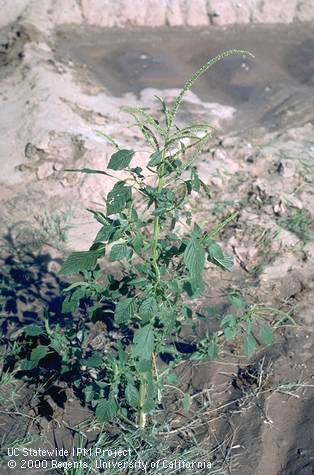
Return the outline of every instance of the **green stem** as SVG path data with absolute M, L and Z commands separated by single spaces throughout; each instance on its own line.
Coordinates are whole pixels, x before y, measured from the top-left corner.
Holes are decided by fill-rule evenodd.
M 144 428 L 146 424 L 146 415 L 143 409 L 145 401 L 146 391 L 146 384 L 141 379 L 140 383 L 139 392 L 139 405 L 138 416 L 138 420 L 137 424 L 139 428 Z
M 158 250 L 158 241 L 159 237 L 160 225 L 159 216 L 155 215 L 153 225 L 153 234 L 152 257 L 152 263 L 155 273 L 156 277 L 155 288 L 157 288 L 161 278 L 158 263 L 158 259 L 159 255 Z M 165 184 L 163 180 L 164 170 L 165 149 L 164 147 L 162 154 L 161 164 L 158 171 L 158 175 L 157 190 L 159 194 Z M 157 204 L 155 200 L 155 211 L 157 208 Z

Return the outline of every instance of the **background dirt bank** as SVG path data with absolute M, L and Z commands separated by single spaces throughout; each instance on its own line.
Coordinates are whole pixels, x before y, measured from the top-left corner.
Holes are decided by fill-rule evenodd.
M 186 389 L 192 394 L 209 388 L 213 399 L 200 420 L 187 419 L 190 429 L 179 434 L 187 440 L 196 435 L 202 440 L 209 438 L 214 447 L 232 438 L 231 446 L 224 448 L 223 457 L 232 454 L 229 473 L 241 475 L 309 475 L 313 473 L 313 417 L 314 199 L 313 24 L 297 24 L 314 18 L 313 2 L 157 2 L 131 2 L 82 1 L 78 2 L 19 1 L 0 2 L 2 23 L 14 22 L 1 30 L 0 72 L 1 102 L 0 128 L 1 200 L 1 278 L 4 283 L 6 312 L 3 327 L 42 317 L 42 308 L 47 305 L 54 312 L 60 311 L 60 294 L 62 286 L 56 273 L 64 256 L 73 249 L 83 250 L 88 247 L 98 227 L 85 210 L 86 206 L 100 207 L 111 181 L 67 173 L 65 169 L 86 167 L 105 168 L 113 148 L 96 134 L 99 129 L 116 137 L 121 145 L 135 147 L 137 164 L 145 163 L 147 154 L 139 135 L 119 108 L 123 105 L 147 105 L 158 118 L 161 110 L 152 97 L 157 93 L 172 102 L 180 86 L 196 67 L 219 50 L 244 46 L 256 54 L 255 62 L 240 58 L 229 60 L 219 67 L 188 96 L 179 119 L 182 124 L 209 120 L 220 129 L 220 137 L 205 150 L 197 165 L 202 178 L 210 188 L 212 200 L 191 202 L 194 215 L 212 227 L 235 210 L 239 211 L 238 220 L 219 237 L 224 248 L 235 260 L 234 272 L 227 276 L 208 268 L 207 273 L 208 286 L 204 303 L 211 305 L 220 316 L 229 310 L 227 294 L 230 290 L 240 291 L 248 302 L 279 309 L 292 315 L 298 326 L 277 331 L 274 345 L 251 361 L 249 369 L 240 352 L 228 347 L 218 363 L 186 369 Z M 78 400 L 68 400 L 63 410 L 46 397 L 56 418 L 72 425 L 82 410 Z M 138 29 L 133 25 L 211 25 L 204 29 Z M 52 443 L 53 426 L 40 414 L 38 434 Z M 222 28 L 213 25 L 234 23 L 279 22 L 295 24 Z M 4 439 L 19 422 L 5 415 L 2 425 Z M 21 409 L 26 405 L 27 414 L 38 414 L 36 403 L 22 398 Z M 62 427 L 60 435 L 70 443 L 72 434 Z M 102 29 L 102 26 L 125 26 L 125 31 Z M 227 409 L 216 410 L 228 403 Z

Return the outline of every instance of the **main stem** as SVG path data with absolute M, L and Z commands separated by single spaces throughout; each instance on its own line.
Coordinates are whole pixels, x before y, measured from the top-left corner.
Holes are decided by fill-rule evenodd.
M 155 215 L 154 219 L 153 228 L 153 234 L 152 257 L 152 263 L 156 277 L 155 288 L 156 289 L 160 281 L 161 275 L 160 277 L 160 272 L 158 264 L 158 259 L 159 255 L 158 250 L 158 240 L 159 236 L 160 226 L 159 216 Z M 163 174 L 164 176 L 164 166 L 165 152 L 166 154 L 165 148 L 168 138 L 168 133 L 165 139 L 164 147 L 162 153 L 161 164 L 158 171 L 158 175 L 157 190 L 159 194 L 164 185 Z M 157 203 L 155 201 L 155 211 L 157 207 Z
M 143 408 L 144 407 L 146 392 L 146 384 L 141 379 L 140 383 L 139 392 L 139 402 L 138 421 L 138 427 L 142 429 L 145 427 L 146 423 L 146 415 Z
M 160 225 L 159 216 L 155 215 L 153 225 L 153 233 L 152 256 L 152 263 L 154 270 L 156 278 L 155 285 L 155 291 L 161 279 L 158 263 L 158 259 L 159 255 L 158 250 L 158 241 L 159 237 Z M 138 422 L 138 428 L 144 428 L 146 423 L 146 415 L 143 409 L 145 401 L 147 385 L 141 379 L 139 390 L 139 399 Z M 163 179 L 164 169 L 165 147 L 163 149 L 161 163 L 158 173 L 158 177 L 157 188 L 158 193 L 162 190 L 164 183 Z M 155 211 L 157 207 L 157 203 L 155 201 Z M 165 143 L 166 145 L 167 139 L 166 137 Z M 158 400 L 160 397 L 158 394 Z

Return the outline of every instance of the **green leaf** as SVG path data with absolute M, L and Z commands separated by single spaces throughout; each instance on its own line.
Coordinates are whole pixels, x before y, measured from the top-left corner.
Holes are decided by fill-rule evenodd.
M 217 341 L 211 341 L 208 346 L 207 350 L 207 354 L 210 359 L 214 359 L 218 357 L 218 346 L 216 342 Z
M 64 313 L 70 313 L 77 309 L 79 305 L 80 301 L 80 299 L 86 296 L 86 287 L 84 286 L 85 287 L 80 287 L 75 290 L 71 295 L 71 293 L 67 293 L 65 298 L 62 304 L 62 308 L 61 312 Z
M 177 383 L 178 382 L 178 378 L 176 374 L 175 373 L 171 373 L 167 375 L 166 378 L 167 383 L 173 385 Z
M 152 354 L 154 349 L 154 341 L 153 328 L 151 324 L 149 324 L 135 331 L 133 341 L 133 356 L 142 360 L 150 360 Z
M 135 152 L 132 150 L 125 149 L 121 149 L 112 155 L 108 165 L 107 168 L 110 169 L 117 171 L 118 170 L 123 170 L 128 167 L 133 157 Z
M 143 360 L 145 359 L 137 361 L 135 363 L 137 371 L 141 373 L 146 373 L 151 371 L 152 367 L 152 363 L 151 359 L 149 360 Z
M 135 409 L 137 409 L 139 404 L 139 394 L 138 390 L 133 383 L 128 383 L 125 390 L 125 396 L 127 401 L 130 405 L 132 407 Z
M 251 358 L 254 354 L 256 350 L 256 342 L 254 338 L 251 334 L 247 334 L 245 337 L 244 342 L 244 353 L 247 358 Z
M 98 249 L 97 250 L 85 251 L 81 251 L 72 253 L 66 260 L 62 266 L 60 272 L 60 274 L 66 275 L 70 275 L 76 273 L 86 270 L 90 270 L 94 268 L 97 262 L 97 260 L 105 251 Z
M 99 211 L 95 211 L 89 208 L 87 208 L 87 212 L 88 211 L 93 214 L 94 218 L 101 224 L 105 226 L 109 225 L 111 221 L 111 218 L 109 218 L 103 213 Z
M 87 168 L 84 168 L 80 169 L 66 169 L 63 171 L 70 172 L 76 172 L 86 174 L 100 174 L 108 176 L 113 177 L 113 176 L 106 172 L 102 170 L 93 169 Z
M 228 314 L 224 316 L 220 324 L 221 327 L 229 326 L 234 327 L 236 324 L 236 319 L 234 315 Z
M 26 360 L 21 360 L 20 362 L 20 366 L 21 370 L 25 371 L 29 371 L 33 369 L 37 366 L 38 362 L 34 361 Z
M 99 400 L 99 401 L 96 408 L 96 415 L 97 419 L 101 422 L 109 422 L 113 420 L 118 411 L 118 406 L 115 400 L 116 399 L 111 398 L 109 399 L 103 399 Z
M 129 240 L 129 244 L 132 246 L 135 251 L 135 252 L 139 253 L 143 250 L 143 246 L 144 242 L 143 237 L 141 234 L 137 234 Z
M 146 322 L 157 316 L 158 310 L 158 305 L 156 300 L 155 297 L 151 296 L 144 300 L 141 304 L 139 309 L 139 313 L 143 321 Z
M 43 334 L 43 330 L 40 326 L 34 325 L 29 325 L 23 329 L 24 333 L 28 336 L 38 336 L 42 334 Z
M 99 230 L 94 241 L 95 243 L 98 242 L 103 242 L 108 241 L 115 230 L 115 227 L 111 225 L 107 224 L 106 224 Z
M 131 254 L 131 249 L 125 244 L 116 244 L 112 246 L 110 254 L 109 259 L 111 262 L 129 258 Z
M 158 316 L 161 322 L 164 326 L 164 330 L 166 334 L 169 334 L 174 330 L 176 326 L 177 316 L 176 311 L 175 309 L 168 306 L 163 305 L 160 312 Z
M 223 329 L 225 337 L 227 341 L 233 341 L 236 337 L 237 331 L 236 333 L 236 328 L 232 326 L 225 326 Z
M 162 157 L 162 152 L 159 150 L 155 152 L 150 156 L 150 159 L 147 165 L 148 167 L 152 167 L 157 166 L 160 164 Z
M 94 352 L 92 355 L 85 359 L 83 359 L 79 362 L 83 365 L 93 368 L 97 368 L 101 366 L 103 362 L 101 354 L 97 352 Z
M 208 260 L 211 262 L 224 270 L 230 271 L 232 270 L 233 260 L 231 256 L 226 256 L 224 255 L 222 250 L 218 244 L 212 241 L 208 247 Z
M 185 393 L 185 394 L 182 401 L 183 408 L 186 412 L 187 411 L 190 409 L 192 401 L 190 395 L 187 393 Z
M 169 281 L 167 281 L 167 285 L 171 291 L 177 294 L 181 293 L 182 291 L 179 281 L 177 279 L 173 279 Z
M 265 324 L 260 328 L 259 335 L 261 342 L 265 345 L 271 345 L 273 342 L 273 331 L 271 325 L 267 324 Z
M 122 300 L 120 301 L 116 304 L 115 313 L 115 320 L 117 324 L 121 324 L 126 323 L 132 318 L 134 313 L 135 313 L 136 307 L 136 302 L 135 298 L 127 298 L 126 300 Z
M 200 275 L 195 275 L 197 276 L 192 276 L 191 280 L 189 281 L 184 282 L 183 288 L 190 298 L 195 298 L 200 297 L 204 290 L 204 284 L 202 280 L 202 276 Z
M 155 403 L 154 399 L 147 398 L 144 403 L 143 408 L 144 413 L 146 414 L 150 413 L 155 410 L 156 405 L 156 401 Z
M 139 277 L 137 278 L 131 279 L 128 283 L 131 285 L 138 286 L 142 286 L 147 283 L 147 279 L 144 277 Z
M 121 181 L 114 185 L 113 189 L 108 193 L 107 198 L 107 215 L 119 213 L 129 206 L 132 199 L 132 194 L 131 187 L 125 185 L 125 182 Z
M 50 345 L 58 354 L 63 353 L 65 349 L 66 350 L 69 343 L 71 343 L 67 340 L 66 336 L 58 333 L 54 333 L 51 340 Z
M 205 253 L 198 239 L 192 238 L 188 243 L 184 252 L 183 258 L 186 266 L 190 272 L 193 277 L 197 276 L 201 276 L 204 267 L 205 257 Z
M 237 294 L 231 294 L 228 296 L 229 302 L 230 300 L 231 305 L 237 308 L 241 309 L 245 308 L 246 304 L 245 301 L 241 295 Z
M 132 172 L 138 176 L 140 178 L 144 178 L 144 174 L 143 176 L 142 173 L 143 169 L 140 167 L 133 167 L 135 168 L 131 168 L 131 172 Z
M 38 346 L 32 350 L 30 357 L 30 360 L 35 363 L 37 363 L 47 355 L 48 351 L 48 346 L 38 345 L 40 346 Z
M 87 385 L 89 386 L 85 386 L 84 390 L 85 402 L 90 402 L 94 399 L 95 395 L 95 391 L 93 385 Z

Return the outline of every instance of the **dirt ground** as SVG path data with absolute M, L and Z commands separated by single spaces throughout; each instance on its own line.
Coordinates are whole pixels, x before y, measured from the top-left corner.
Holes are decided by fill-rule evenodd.
M 230 47 L 247 48 L 255 54 L 255 62 L 240 58 L 229 59 L 207 75 L 187 98 L 179 118 L 181 123 L 212 121 L 220 130 L 220 136 L 204 151 L 197 164 L 200 175 L 210 188 L 212 199 L 208 201 L 192 200 L 191 211 L 210 228 L 234 211 L 239 211 L 238 220 L 223 231 L 219 238 L 225 250 L 235 258 L 234 272 L 227 276 L 209 267 L 206 271 L 207 289 L 200 306 L 211 306 L 220 316 L 230 310 L 226 294 L 230 289 L 240 291 L 249 303 L 278 310 L 293 317 L 276 331 L 274 344 L 269 349 L 259 351 L 249 363 L 232 344 L 225 349 L 218 361 L 202 364 L 189 364 L 180 369 L 184 389 L 195 397 L 195 408 L 202 408 L 197 418 L 193 413 L 181 416 L 169 408 L 169 438 L 207 440 L 209 450 L 217 450 L 217 457 L 225 461 L 224 472 L 239 475 L 309 475 L 314 473 L 314 358 L 313 354 L 314 280 L 314 84 L 313 25 L 231 27 L 212 30 L 167 30 L 129 29 L 125 31 L 70 27 L 60 29 L 46 38 L 29 25 L 8 27 L 1 32 L 0 71 L 2 111 L 0 122 L 2 132 L 1 159 L 1 278 L 5 312 L 1 314 L 3 333 L 15 333 L 22 321 L 32 321 L 42 317 L 43 305 L 56 315 L 60 312 L 61 292 L 64 285 L 57 273 L 64 258 L 71 250 L 86 250 L 97 229 L 84 208 L 96 205 L 111 183 L 106 180 L 67 174 L 66 169 L 86 166 L 104 168 L 111 152 L 110 145 L 101 141 L 94 130 L 100 129 L 117 137 L 121 143 L 141 149 L 140 138 L 119 109 L 121 105 L 148 105 L 157 116 L 160 112 L 152 97 L 157 93 L 172 102 L 177 90 L 196 68 L 211 56 Z M 58 393 L 42 401 L 27 388 L 22 387 L 16 407 L 0 407 L 0 438 L 4 447 L 18 436 L 32 433 L 34 447 L 44 440 L 48 445 L 71 446 L 78 436 L 71 428 L 90 417 L 90 413 L 70 392 L 61 387 Z M 1 475 L 16 474 L 2 464 Z M 145 155 L 138 152 L 138 164 L 145 159 Z

